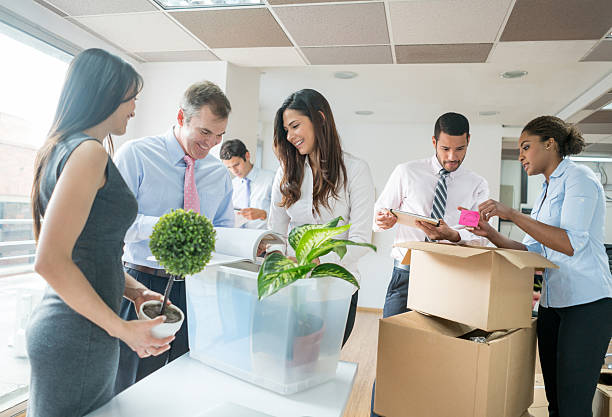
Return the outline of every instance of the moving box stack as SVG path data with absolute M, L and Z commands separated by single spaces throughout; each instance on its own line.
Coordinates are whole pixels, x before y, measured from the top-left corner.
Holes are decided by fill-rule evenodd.
M 375 401 L 374 410 L 382 417 L 521 417 L 533 402 L 536 346 L 535 320 L 532 316 L 533 277 L 535 268 L 558 268 L 539 254 L 522 251 L 421 242 L 407 242 L 398 245 L 409 249 L 402 263 L 410 265 L 408 307 L 414 311 L 380 320 L 379 332 Z

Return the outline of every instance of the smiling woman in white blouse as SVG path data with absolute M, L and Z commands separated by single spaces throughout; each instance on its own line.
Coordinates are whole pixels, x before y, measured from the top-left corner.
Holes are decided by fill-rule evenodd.
M 370 243 L 371 237 L 372 215 L 375 195 L 372 177 L 367 163 L 343 151 L 330 106 L 324 96 L 312 89 L 303 89 L 290 95 L 276 113 L 274 131 L 274 148 L 281 165 L 276 174 L 273 185 L 268 226 L 272 230 L 286 237 L 292 228 L 305 224 L 323 224 L 339 216 L 345 220 L 339 224 L 351 224 L 349 231 L 337 238 Z M 342 261 L 334 252 L 322 257 L 321 261 L 339 263 L 360 279 L 357 263 L 367 251 L 366 247 L 350 246 Z M 354 323 L 358 296 L 357 290 L 352 298 L 342 345 L 348 340 Z M 284 249 L 290 257 L 294 255 L 291 246 L 285 245 Z

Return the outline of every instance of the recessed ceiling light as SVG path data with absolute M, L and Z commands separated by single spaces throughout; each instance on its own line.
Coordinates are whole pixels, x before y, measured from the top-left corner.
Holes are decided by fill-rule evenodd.
M 523 77 L 528 74 L 528 72 L 523 70 L 515 70 L 513 71 L 507 71 L 500 74 L 501 77 L 507 79 L 512 79 L 519 78 Z
M 336 78 L 343 79 L 351 79 L 356 77 L 359 75 L 355 72 L 349 71 L 339 71 L 334 73 L 334 77 Z
M 375 112 L 368 110 L 357 110 L 359 111 L 355 111 L 355 114 L 364 116 L 371 115 Z
M 263 0 L 153 0 L 163 8 L 167 10 L 172 9 L 191 9 L 213 7 L 236 6 L 244 6 L 265 4 Z
M 499 114 L 499 112 L 497 111 L 480 111 L 479 114 L 481 116 L 493 116 Z

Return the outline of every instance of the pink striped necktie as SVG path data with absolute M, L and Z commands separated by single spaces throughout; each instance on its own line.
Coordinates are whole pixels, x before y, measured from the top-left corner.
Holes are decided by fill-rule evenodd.
M 195 180 L 195 159 L 188 155 L 185 155 L 183 158 L 186 164 L 186 167 L 184 183 L 184 210 L 187 211 L 192 210 L 197 213 L 200 213 L 200 200 L 197 191 Z

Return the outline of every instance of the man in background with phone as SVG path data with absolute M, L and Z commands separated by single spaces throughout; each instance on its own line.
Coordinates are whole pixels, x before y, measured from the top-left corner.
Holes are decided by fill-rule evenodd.
M 228 170 L 235 176 L 232 181 L 233 187 L 233 203 L 236 214 L 236 222 L 235 227 L 258 229 L 267 229 L 267 218 L 271 202 L 271 194 L 274 177 L 274 172 L 268 171 L 255 167 L 250 160 L 251 156 L 244 143 L 237 138 L 223 143 L 220 152 L 220 158 Z
M 435 152 L 433 157 L 404 163 L 397 166 L 393 171 L 375 205 L 373 231 L 381 231 L 396 227 L 394 243 L 409 241 L 434 241 L 441 240 L 453 242 L 472 241 L 480 238 L 465 230 L 457 230 L 460 214 L 459 207 L 478 211 L 478 205 L 488 199 L 489 193 L 488 185 L 485 179 L 461 166 L 467 152 L 470 138 L 469 123 L 466 117 L 457 113 L 445 113 L 436 120 L 432 141 Z M 394 266 L 387 292 L 382 317 L 388 317 L 407 312 L 408 287 L 410 267 L 401 263 L 408 249 L 393 247 L 391 254 L 394 259 Z M 389 209 L 397 210 L 429 217 L 440 220 L 438 226 L 422 221 L 415 221 L 416 228 L 397 224 L 398 219 Z M 378 416 L 373 410 L 374 394 L 373 388 L 371 411 L 371 417 Z

